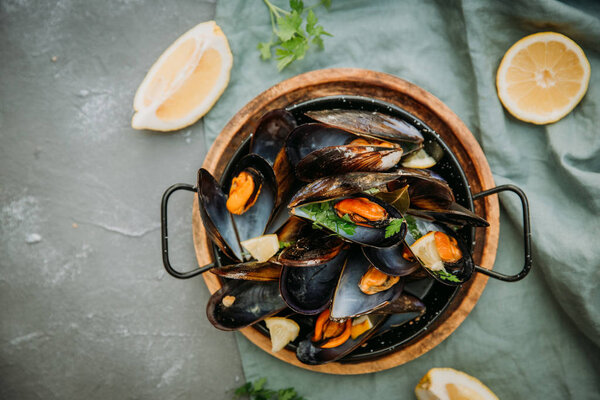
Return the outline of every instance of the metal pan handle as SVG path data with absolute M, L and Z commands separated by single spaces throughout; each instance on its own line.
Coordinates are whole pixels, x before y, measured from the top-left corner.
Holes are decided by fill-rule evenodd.
M 169 260 L 168 239 L 167 209 L 169 197 L 175 192 L 179 190 L 184 190 L 192 192 L 197 192 L 197 190 L 194 186 L 187 184 L 180 183 L 178 184 L 174 184 L 165 191 L 162 197 L 161 204 L 161 229 L 162 251 L 163 264 L 167 272 L 172 276 L 179 279 L 188 279 L 198 275 L 214 267 L 214 263 L 192 270 L 185 272 L 180 272 L 172 267 Z
M 513 282 L 521 280 L 529 273 L 532 264 L 531 249 L 531 236 L 530 225 L 529 206 L 527 198 L 524 192 L 519 188 L 513 185 L 503 185 L 473 195 L 474 200 L 481 198 L 504 191 L 510 191 L 518 195 L 522 203 L 523 219 L 523 236 L 524 258 L 524 265 L 521 271 L 515 275 L 507 275 L 490 270 L 476 265 L 474 269 L 478 272 L 499 280 L 509 282 Z

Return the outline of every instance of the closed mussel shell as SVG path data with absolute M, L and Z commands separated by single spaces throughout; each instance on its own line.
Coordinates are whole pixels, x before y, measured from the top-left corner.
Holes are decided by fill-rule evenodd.
M 284 300 L 291 309 L 299 313 L 309 315 L 318 314 L 329 306 L 339 278 L 340 273 L 346 259 L 347 254 L 347 250 L 343 250 L 325 264 L 312 267 L 301 268 L 287 267 L 283 267 L 280 280 L 280 288 L 281 294 Z
M 387 290 L 370 295 L 364 294 L 360 289 L 358 285 L 362 276 L 366 273 L 370 266 L 370 262 L 366 259 L 359 248 L 355 247 L 350 252 L 336 288 L 331 308 L 331 319 L 342 319 L 351 317 L 355 317 L 370 313 L 380 308 L 384 307 L 399 297 L 402 291 L 402 280 Z
M 240 329 L 260 321 L 284 309 L 286 305 L 280 295 L 278 282 L 258 282 L 243 280 L 232 280 L 226 282 L 221 289 L 214 293 L 208 301 L 207 310 L 207 316 L 209 320 L 216 328 L 227 331 Z
M 346 244 L 342 239 L 335 235 L 332 235 L 324 231 L 320 230 L 311 229 L 306 236 L 298 238 L 295 242 L 281 252 L 278 257 L 278 262 L 285 266 L 292 267 L 311 267 L 324 264 L 328 262 L 339 254 L 342 249 Z
M 276 264 L 269 262 L 263 262 L 251 261 L 248 262 L 224 266 L 211 269 L 211 272 L 219 276 L 230 279 L 236 279 L 258 281 L 278 281 L 281 271 L 281 265 Z
M 214 178 L 207 170 L 201 168 L 198 173 L 198 192 L 199 208 L 202 221 L 208 235 L 211 239 L 227 256 L 236 261 L 242 261 L 242 251 L 236 235 L 235 229 L 232 217 L 226 207 L 227 198 L 217 181 Z

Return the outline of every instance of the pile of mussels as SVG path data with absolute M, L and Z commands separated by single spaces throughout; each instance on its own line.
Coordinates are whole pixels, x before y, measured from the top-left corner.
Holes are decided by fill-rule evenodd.
M 404 168 L 406 156 L 421 151 L 438 160 L 444 155 L 442 150 L 425 141 L 419 130 L 410 123 L 386 114 L 356 110 L 337 110 L 310 111 L 305 114 L 312 122 L 299 124 L 291 113 L 278 108 L 263 115 L 252 137 L 249 153 L 234 165 L 230 178 L 222 187 L 208 171 L 201 169 L 198 175 L 198 193 L 201 218 L 209 236 L 227 260 L 211 271 L 223 278 L 223 287 L 210 298 L 207 308 L 208 320 L 221 330 L 238 330 L 279 313 L 310 324 L 311 334 L 296 340 L 297 358 L 305 364 L 319 364 L 339 360 L 363 344 L 378 331 L 420 317 L 426 310 L 422 300 L 403 292 L 404 282 L 431 278 L 447 285 L 460 285 L 470 278 L 474 268 L 470 253 L 455 230 L 464 226 L 488 226 L 487 222 L 457 203 L 450 187 L 444 179 L 428 169 Z M 248 255 L 240 243 L 248 239 L 276 233 L 281 249 L 267 261 L 260 262 Z M 351 335 L 353 322 L 369 318 L 368 329 Z

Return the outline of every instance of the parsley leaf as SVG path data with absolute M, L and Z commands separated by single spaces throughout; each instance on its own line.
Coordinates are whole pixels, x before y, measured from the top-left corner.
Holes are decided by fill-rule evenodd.
M 347 235 L 353 235 L 357 227 L 347 214 L 340 218 L 336 213 L 331 205 L 331 203 L 326 201 L 327 202 L 315 203 L 306 205 L 300 208 L 313 222 L 313 227 L 321 230 L 321 227 L 325 227 L 339 234 L 342 230 Z
M 288 388 L 280 389 L 277 391 L 272 390 L 265 387 L 266 382 L 266 378 L 261 378 L 254 382 L 248 382 L 236 389 L 234 398 L 238 400 L 240 396 L 248 396 L 250 400 L 305 400 L 303 397 L 299 396 L 294 388 Z
M 434 271 L 434 272 L 440 279 L 449 281 L 454 282 L 460 283 L 461 281 L 459 278 L 452 274 L 444 270 L 439 270 L 441 271 Z
M 321 25 L 317 25 L 318 19 L 313 9 L 322 4 L 328 8 L 331 4 L 331 0 L 322 0 L 313 6 L 305 8 L 302 0 L 290 0 L 289 3 L 291 10 L 287 11 L 275 5 L 269 0 L 263 0 L 269 10 L 273 34 L 270 42 L 260 42 L 257 47 L 263 60 L 267 60 L 271 58 L 272 54 L 272 48 L 274 48 L 277 61 L 277 67 L 280 71 L 296 60 L 302 60 L 312 45 L 314 45 L 321 49 L 323 48 L 323 40 L 321 36 L 332 36 L 330 33 L 326 32 Z M 303 26 L 305 12 L 306 14 L 306 23 L 303 30 Z
M 291 246 L 295 244 L 295 242 L 293 241 L 279 241 L 279 248 L 280 250 Z
M 397 219 L 392 219 L 389 225 L 386 227 L 385 232 L 385 238 L 389 238 L 398 233 L 401 231 L 403 222 L 404 222 L 404 218 L 401 218 Z

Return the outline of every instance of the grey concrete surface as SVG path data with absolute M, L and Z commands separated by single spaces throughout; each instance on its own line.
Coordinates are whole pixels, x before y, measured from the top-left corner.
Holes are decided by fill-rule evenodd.
M 208 292 L 200 278 L 180 282 L 166 275 L 162 268 L 159 233 L 159 203 L 163 190 L 175 182 L 192 182 L 207 150 L 201 122 L 177 133 L 163 134 L 135 131 L 130 128 L 134 92 L 152 63 L 173 40 L 191 27 L 214 16 L 215 2 L 119 0 L 103 1 L 54 0 L 50 1 L 0 0 L 0 222 L 0 399 L 230 399 L 234 388 L 244 381 L 234 335 L 215 330 L 204 317 Z M 176 194 L 171 209 L 171 244 L 175 264 L 195 267 L 191 234 L 191 194 Z

